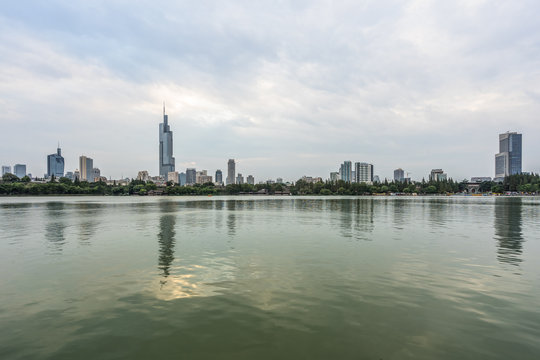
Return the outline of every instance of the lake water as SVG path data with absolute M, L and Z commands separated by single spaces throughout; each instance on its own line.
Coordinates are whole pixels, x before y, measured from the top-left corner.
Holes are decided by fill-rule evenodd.
M 540 199 L 530 198 L 452 197 L 326 197 L 211 197 L 207 198 L 97 197 L 39 198 L 0 198 L 0 359 L 461 359 L 540 359 Z

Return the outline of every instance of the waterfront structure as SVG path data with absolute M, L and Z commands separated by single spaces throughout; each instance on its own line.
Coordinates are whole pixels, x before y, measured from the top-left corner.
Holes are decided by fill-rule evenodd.
M 227 175 L 226 182 L 227 185 L 236 183 L 235 182 L 235 160 L 233 159 L 229 159 L 228 162 L 228 171 Z
M 90 179 L 92 175 L 91 173 L 93 168 L 93 159 L 87 157 L 83 155 L 82 154 L 79 158 L 79 164 L 80 180 L 82 181 L 86 181 L 90 182 L 94 179 L 90 180 Z
M 175 172 L 169 172 L 167 178 L 168 183 L 169 181 L 173 183 L 174 184 L 178 184 L 179 182 L 179 176 L 178 172 L 174 171 Z
M 57 151 L 55 154 L 51 154 L 47 156 L 47 177 L 55 176 L 57 178 L 64 177 L 64 159 L 61 154 L 61 149 L 58 145 Z
M 373 182 L 373 178 L 374 168 L 372 164 L 370 164 L 362 162 L 356 162 L 355 165 L 355 182 L 360 183 L 371 183 Z
M 175 172 L 175 159 L 173 156 L 173 133 L 170 129 L 168 122 L 168 116 L 165 112 L 165 104 L 163 110 L 163 123 L 159 123 L 159 174 L 163 179 L 167 178 L 169 172 Z
M 503 134 L 499 134 L 499 153 L 495 155 L 495 178 L 500 179 L 510 175 L 521 174 L 522 172 L 522 134 L 518 134 L 517 132 L 508 132 Z
M 24 178 L 22 177 L 26 176 L 26 165 L 24 164 L 15 164 L 13 168 L 14 172 L 14 176 L 15 175 L 19 178 Z
M 192 185 L 196 183 L 196 169 L 194 168 L 187 168 L 186 171 L 186 185 Z
M 236 184 L 244 184 L 244 178 L 241 173 L 238 173 L 237 177 L 236 178 Z
M 6 165 L 2 166 L 2 176 L 8 173 L 11 173 L 11 166 L 4 166 Z
M 405 181 L 405 177 L 404 170 L 400 168 L 399 168 L 395 170 L 394 171 L 394 181 L 397 182 L 403 182 Z
M 179 185 L 182 186 L 186 185 L 186 174 L 185 172 L 181 172 L 179 175 Z
M 441 169 L 432 169 L 430 174 L 429 176 L 429 180 L 432 181 L 443 181 L 447 180 L 447 174 Z
M 215 173 L 215 183 L 220 185 L 223 184 L 222 176 L 222 172 L 219 168 Z
M 248 175 L 246 180 L 247 182 L 247 184 L 254 185 L 255 183 L 254 177 L 252 175 Z M 278 179 L 279 181 L 279 178 Z
M 350 161 L 344 161 L 342 165 L 341 163 L 340 171 L 341 179 L 342 180 L 349 183 L 352 182 L 352 162 Z

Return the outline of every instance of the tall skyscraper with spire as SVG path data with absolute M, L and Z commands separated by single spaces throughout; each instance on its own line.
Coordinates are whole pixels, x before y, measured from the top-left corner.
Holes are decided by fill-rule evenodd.
M 169 172 L 175 172 L 175 159 L 173 156 L 173 134 L 168 123 L 168 116 L 165 112 L 165 103 L 163 106 L 163 123 L 159 123 L 159 175 L 166 179 Z

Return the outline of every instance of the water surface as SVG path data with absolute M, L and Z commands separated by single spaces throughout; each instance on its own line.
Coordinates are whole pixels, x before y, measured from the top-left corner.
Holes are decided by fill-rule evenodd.
M 103 197 L 0 198 L 0 359 L 137 359 L 160 358 L 218 359 L 540 359 L 540 201 L 534 198 L 396 197 L 219 197 L 201 198 Z

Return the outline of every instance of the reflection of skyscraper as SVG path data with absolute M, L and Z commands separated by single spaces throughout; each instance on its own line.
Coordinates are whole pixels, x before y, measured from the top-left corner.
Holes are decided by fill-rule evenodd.
M 167 179 L 168 173 L 175 171 L 175 159 L 173 156 L 173 134 L 168 123 L 168 115 L 165 114 L 165 105 L 163 111 L 163 123 L 159 123 L 159 174 L 165 179 Z
M 160 224 L 158 236 L 159 250 L 158 268 L 162 271 L 164 277 L 168 277 L 170 274 L 170 267 L 174 260 L 175 232 L 175 227 L 176 219 L 174 211 L 175 211 L 175 206 L 173 202 L 163 202 L 159 204 L 163 214 L 160 219 Z
M 522 198 L 499 198 L 495 200 L 495 238 L 498 242 L 497 247 L 497 257 L 500 262 L 516 265 L 522 261 L 521 256 L 523 250 L 522 247 L 523 240 L 522 233 Z
M 58 252 L 62 251 L 63 245 L 65 244 L 65 240 L 64 231 L 67 226 L 64 219 L 64 202 L 46 202 L 46 209 L 47 221 L 45 227 L 45 237 L 49 243 L 52 248 L 53 252 Z
M 503 178 L 510 175 L 519 174 L 522 172 L 522 134 L 518 134 L 517 132 L 507 133 L 499 135 L 499 153 L 495 155 L 495 178 Z
M 57 179 L 64 176 L 64 159 L 61 154 L 61 150 L 59 146 L 57 149 L 57 153 L 56 154 L 52 154 L 47 156 L 47 175 L 50 177 L 54 175 Z
M 227 185 L 231 184 L 235 184 L 235 160 L 233 159 L 229 159 L 228 162 L 228 172 L 226 182 Z

